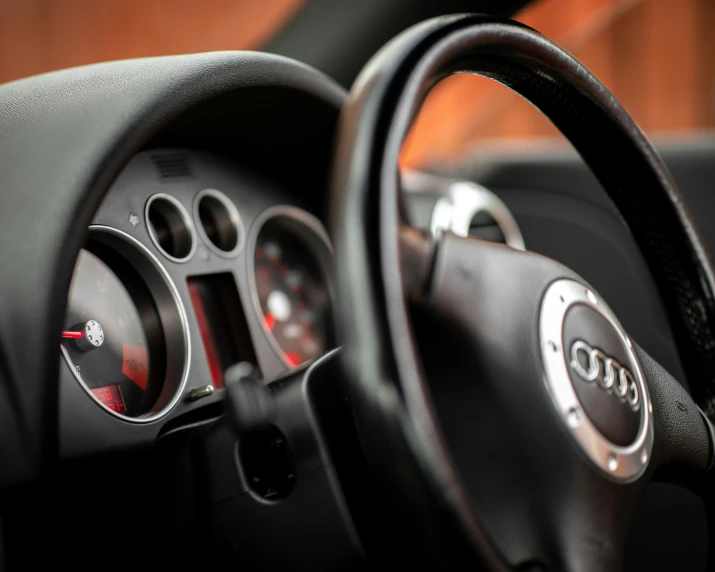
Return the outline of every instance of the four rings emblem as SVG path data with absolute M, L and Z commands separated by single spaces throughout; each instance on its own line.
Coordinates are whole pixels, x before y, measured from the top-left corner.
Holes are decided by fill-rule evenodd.
M 571 346 L 571 367 L 586 382 L 596 382 L 602 389 L 611 392 L 623 402 L 627 403 L 633 411 L 639 411 L 641 399 L 638 386 L 631 372 L 624 366 L 597 348 L 593 348 L 582 340 L 578 340 Z

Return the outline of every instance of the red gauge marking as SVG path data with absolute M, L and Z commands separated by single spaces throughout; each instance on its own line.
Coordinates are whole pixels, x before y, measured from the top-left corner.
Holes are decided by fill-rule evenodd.
M 123 344 L 123 360 L 122 373 L 145 392 L 148 379 L 148 360 L 147 347 L 144 345 Z
M 268 261 L 271 265 L 280 265 L 280 262 L 281 254 L 274 249 L 270 249 L 266 254 Z
M 267 280 L 270 276 L 270 271 L 267 267 L 263 266 L 262 266 L 257 269 L 257 275 L 259 279 L 262 279 Z
M 274 327 L 276 322 L 276 318 L 274 317 L 272 313 L 267 313 L 264 317 L 264 324 L 266 328 L 268 331 L 272 331 Z
M 291 367 L 296 367 L 302 363 L 301 357 L 298 353 L 294 351 L 290 351 L 283 354 L 285 359 Z
M 214 387 L 217 389 L 223 388 L 223 371 L 210 326 L 205 307 L 198 282 L 192 276 L 187 280 L 190 295 L 195 312 L 206 354 Z
M 62 338 L 67 339 L 80 339 L 84 337 L 84 332 L 64 331 L 62 333 Z

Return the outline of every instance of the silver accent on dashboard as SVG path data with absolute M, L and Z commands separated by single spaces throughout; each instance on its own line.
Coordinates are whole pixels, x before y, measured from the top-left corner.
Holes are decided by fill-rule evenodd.
M 86 352 L 91 351 L 100 347 L 104 344 L 104 331 L 100 324 L 95 320 L 91 319 L 83 323 L 77 324 L 79 325 L 75 327 L 82 332 L 83 337 L 74 340 L 78 348 L 82 351 Z
M 210 250 L 219 256 L 226 258 L 233 258 L 239 253 L 245 244 L 246 234 L 244 225 L 239 212 L 235 204 L 222 192 L 211 188 L 207 188 L 200 191 L 195 197 L 193 203 L 193 213 L 196 227 L 202 240 Z M 230 250 L 224 250 L 217 246 L 208 236 L 200 217 L 199 210 L 201 200 L 207 196 L 217 200 L 226 210 L 230 224 L 232 225 L 236 233 L 236 245 Z
M 172 196 L 165 193 L 155 193 L 149 197 L 145 205 L 144 214 L 146 227 L 153 244 L 167 259 L 177 263 L 182 263 L 186 262 L 192 258 L 197 248 L 196 232 L 190 215 L 187 210 L 179 200 Z M 185 256 L 179 257 L 174 256 L 168 252 L 161 246 L 159 236 L 157 236 L 154 225 L 150 220 L 150 209 L 153 203 L 158 200 L 165 201 L 171 204 L 176 210 L 191 241 L 191 244 L 188 252 Z
M 485 212 L 492 217 L 503 233 L 507 245 L 518 250 L 526 250 L 523 237 L 516 221 L 506 205 L 498 196 L 479 184 L 467 181 L 459 181 L 450 184 L 446 191 L 446 196 L 441 197 L 435 204 L 430 224 L 431 233 L 436 236 L 440 231 L 448 230 L 459 236 L 465 237 L 469 235 L 471 223 L 477 213 Z
M 311 214 L 297 207 L 280 205 L 266 209 L 255 219 L 247 240 L 247 246 L 246 259 L 252 305 L 262 329 L 275 353 L 285 365 L 290 366 L 283 357 L 283 352 L 270 331 L 266 329 L 256 283 L 254 257 L 257 240 L 261 230 L 268 221 L 277 217 L 283 217 L 298 223 L 298 225 L 309 232 L 301 233 L 303 238 L 310 244 L 317 246 L 311 253 L 315 256 L 326 281 L 326 287 L 330 295 L 331 304 L 335 299 L 332 271 L 332 264 L 333 248 L 328 233 L 320 220 Z
M 643 474 L 651 455 L 654 437 L 654 426 L 651 402 L 642 371 L 625 331 L 611 310 L 600 296 L 574 280 L 561 279 L 551 283 L 542 300 L 539 323 L 540 343 L 544 371 L 543 380 L 557 411 L 565 421 L 564 425 L 591 462 L 611 478 L 620 482 L 633 481 Z M 639 394 L 640 426 L 634 442 L 627 446 L 620 446 L 613 443 L 602 434 L 584 412 L 572 382 L 567 365 L 575 350 L 564 348 L 563 330 L 566 314 L 572 307 L 579 304 L 587 306 L 607 320 L 614 329 L 633 365 L 632 379 Z
M 155 412 L 138 417 L 130 417 L 116 412 L 104 407 L 85 384 L 81 377 L 75 369 L 73 362 L 64 347 L 60 345 L 61 352 L 70 370 L 80 386 L 102 410 L 117 418 L 130 423 L 143 424 L 156 421 L 168 414 L 180 400 L 186 388 L 191 360 L 191 342 L 187 316 L 177 288 L 170 276 L 157 257 L 144 245 L 135 238 L 125 232 L 115 228 L 101 225 L 90 225 L 89 230 L 90 239 L 93 234 L 108 234 L 120 239 L 130 245 L 136 253 L 142 255 L 157 271 L 161 280 L 167 288 L 171 298 L 170 303 L 176 308 L 179 319 L 180 331 L 183 343 L 184 358 L 180 380 L 174 394 L 164 407 Z M 155 299 L 162 323 L 165 328 L 164 317 L 163 313 L 166 301 Z M 154 290 L 147 284 L 153 296 L 155 296 Z M 120 254 L 126 258 L 125 253 Z
M 210 384 L 193 389 L 190 393 L 188 397 L 190 401 L 196 401 L 205 397 L 211 396 L 215 391 L 214 386 Z

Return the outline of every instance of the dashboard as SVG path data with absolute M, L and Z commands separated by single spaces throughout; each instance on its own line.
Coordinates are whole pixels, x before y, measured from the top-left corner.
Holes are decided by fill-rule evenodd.
M 208 404 L 223 387 L 226 369 L 243 361 L 269 381 L 337 346 L 332 318 L 333 280 L 331 242 L 321 221 L 302 207 L 293 195 L 215 155 L 184 149 L 156 149 L 137 154 L 116 178 L 93 219 L 73 272 L 62 335 L 61 350 L 61 420 L 72 420 L 63 437 L 63 453 L 69 457 L 130 445 L 133 440 L 145 438 L 146 425 L 159 425 L 190 410 L 199 400 Z M 92 439 L 72 439 L 72 430 L 93 435 Z

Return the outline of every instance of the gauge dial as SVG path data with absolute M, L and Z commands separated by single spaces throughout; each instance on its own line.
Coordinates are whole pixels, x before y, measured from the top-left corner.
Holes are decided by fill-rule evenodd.
M 285 216 L 277 216 L 267 221 L 261 229 L 256 241 L 254 256 L 255 283 L 264 327 L 274 341 L 287 365 L 294 367 L 325 352 L 333 346 L 333 334 L 329 287 L 325 267 L 321 262 L 320 255 L 311 246 L 317 246 L 329 255 L 329 249 L 318 236 L 309 236 L 314 231 Z
M 99 244 L 92 244 L 91 251 L 83 248 L 77 260 L 70 290 L 62 340 L 64 353 L 77 378 L 104 407 L 120 415 L 133 418 L 139 417 L 151 411 L 158 399 L 164 382 L 166 367 L 166 354 L 164 337 L 158 312 L 147 287 L 133 268 L 112 250 Z

